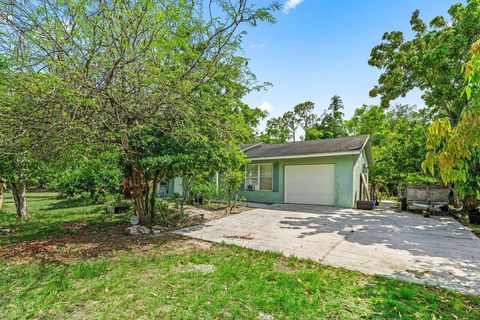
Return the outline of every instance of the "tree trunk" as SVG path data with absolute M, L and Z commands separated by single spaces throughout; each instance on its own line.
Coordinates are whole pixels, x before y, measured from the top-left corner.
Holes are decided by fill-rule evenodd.
M 4 208 L 3 207 L 4 187 L 3 183 L 0 180 L 0 209 Z
M 473 211 L 477 206 L 477 202 L 476 195 L 467 195 L 464 197 L 463 204 L 463 208 L 465 212 Z
M 153 222 L 154 219 L 156 204 L 156 195 L 158 182 L 159 176 L 159 172 L 157 171 L 154 176 L 153 180 L 151 196 L 150 201 L 150 211 L 151 209 L 150 217 Z
M 142 198 L 143 200 L 143 193 L 141 173 L 138 168 L 133 164 L 131 168 L 132 192 L 133 196 L 135 205 L 135 213 L 139 219 L 140 224 L 145 224 L 145 213 Z M 123 153 L 128 157 L 131 152 L 129 145 L 129 139 L 126 133 L 122 138 L 121 144 Z
M 132 167 L 132 188 L 135 205 L 135 212 L 139 219 L 140 224 L 144 224 L 146 222 L 145 219 L 145 213 L 142 199 L 143 197 L 143 192 L 141 174 L 140 172 L 134 164 Z
M 18 182 L 12 182 L 11 185 L 12 195 L 13 195 L 16 211 L 18 218 L 23 219 L 27 219 L 27 212 L 26 189 L 26 184 L 24 172 L 24 164 L 20 163 L 18 170 L 18 178 L 19 176 Z
M 143 196 L 144 198 L 144 208 L 145 214 L 146 216 L 150 216 L 151 212 L 149 206 L 149 200 L 150 188 L 149 181 L 147 180 L 145 180 L 145 188 Z

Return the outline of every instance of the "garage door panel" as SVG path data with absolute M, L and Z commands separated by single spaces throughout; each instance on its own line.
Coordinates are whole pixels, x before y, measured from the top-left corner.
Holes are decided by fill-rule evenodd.
M 332 205 L 334 204 L 334 164 L 329 164 L 327 165 L 311 165 L 285 166 L 285 203 L 302 203 L 309 204 Z

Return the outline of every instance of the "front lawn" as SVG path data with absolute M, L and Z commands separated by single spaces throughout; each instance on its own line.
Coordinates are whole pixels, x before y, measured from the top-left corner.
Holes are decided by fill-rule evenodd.
M 55 199 L 54 194 L 30 194 L 31 220 L 19 223 L 15 220 L 11 200 L 7 198 L 7 205 L 0 219 L 0 228 L 15 228 L 15 234 L 0 236 L 0 313 L 2 319 L 41 318 L 95 319 L 99 318 L 132 319 L 246 319 L 264 318 L 325 319 L 385 318 L 398 319 L 480 319 L 480 298 L 404 282 L 361 274 L 308 261 L 226 245 L 220 245 L 172 236 L 152 237 L 128 237 L 121 234 L 128 217 L 107 215 L 101 206 Z

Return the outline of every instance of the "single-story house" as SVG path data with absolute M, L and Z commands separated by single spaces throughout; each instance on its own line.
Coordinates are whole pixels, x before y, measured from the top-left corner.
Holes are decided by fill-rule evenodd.
M 247 201 L 265 203 L 289 203 L 330 205 L 341 207 L 351 208 L 355 206 L 356 200 L 365 200 L 369 199 L 368 190 L 368 171 L 373 162 L 369 135 L 324 139 L 276 144 L 262 144 L 264 143 L 242 145 L 241 148 L 251 162 L 245 166 L 245 181 L 238 195 L 247 199 Z
M 258 143 L 241 145 L 240 147 L 250 161 L 245 167 L 245 180 L 236 195 L 250 202 L 283 204 L 288 203 L 330 205 L 338 207 L 353 208 L 357 200 L 369 200 L 368 187 L 368 171 L 373 162 L 369 135 L 357 136 L 273 144 Z M 161 185 L 159 189 L 159 195 L 169 197 L 176 193 L 181 195 L 183 191 L 181 178 L 176 178 Z

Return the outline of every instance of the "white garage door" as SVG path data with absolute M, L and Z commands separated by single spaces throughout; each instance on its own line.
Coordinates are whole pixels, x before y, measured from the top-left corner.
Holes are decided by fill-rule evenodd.
M 313 204 L 326 205 L 334 205 L 334 164 L 329 164 L 327 165 L 309 165 L 285 166 L 285 203 Z

